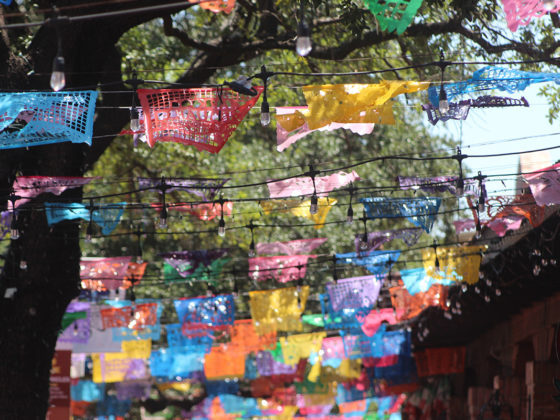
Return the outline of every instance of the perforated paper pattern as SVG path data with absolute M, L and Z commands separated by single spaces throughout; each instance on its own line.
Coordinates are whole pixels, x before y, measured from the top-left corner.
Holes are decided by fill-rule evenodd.
M 313 183 L 312 177 L 301 177 L 286 179 L 288 180 L 274 181 L 268 180 L 267 185 L 269 190 L 270 198 L 280 198 L 295 197 L 307 195 L 311 195 L 315 191 L 318 196 L 325 196 L 333 190 L 347 185 L 360 179 L 359 175 L 354 170 L 350 173 L 341 172 L 322 177 L 316 177 Z
M 271 290 L 253 291 L 249 292 L 251 314 L 257 334 L 265 334 L 275 331 L 302 331 L 302 325 L 300 317 L 304 310 L 309 294 L 309 286 L 304 286 L 299 289 L 295 287 Z
M 358 254 L 354 252 L 341 254 L 336 254 L 337 263 L 359 265 L 364 267 L 373 274 L 380 275 L 386 274 L 392 266 L 398 261 L 400 254 L 400 250 L 383 251 L 374 250 Z
M 535 201 L 539 206 L 543 206 L 555 204 L 560 204 L 560 163 L 552 166 L 544 168 L 539 171 L 529 174 L 522 175 L 529 185 Z
M 203 270 L 210 267 L 213 261 L 225 256 L 229 250 L 225 249 L 210 249 L 208 250 L 176 251 L 174 252 L 159 254 L 167 263 L 175 268 L 181 277 L 186 278 L 189 276 L 194 274 L 199 268 Z
M 176 347 L 189 348 L 193 347 L 198 348 L 204 348 L 205 353 L 209 352 L 211 347 L 214 340 L 213 336 L 210 332 L 204 336 L 192 337 L 188 337 L 182 334 L 182 325 L 178 323 L 176 324 L 166 324 L 165 326 L 167 334 L 167 343 L 169 347 Z
M 363 238 L 363 234 L 356 234 L 354 242 L 357 254 L 377 249 L 387 242 L 397 239 L 401 239 L 408 247 L 415 245 L 422 234 L 423 230 L 419 228 L 407 228 L 403 229 L 368 232 L 367 239 L 367 245 L 366 249 L 361 249 L 362 246 L 361 241 Z
M 157 303 L 145 303 L 132 306 L 105 308 L 100 310 L 101 319 L 103 328 L 127 327 L 133 329 L 142 329 L 150 325 L 154 325 L 158 322 Z
M 264 350 L 269 350 L 275 348 L 277 342 L 276 335 L 276 331 L 271 331 L 270 333 L 259 335 L 256 330 L 252 319 L 247 319 L 243 320 L 235 320 L 231 335 L 231 341 L 226 344 L 229 351 L 245 354 L 254 353 Z
M 215 203 L 201 203 L 197 204 L 178 204 L 168 207 L 168 210 L 175 210 L 187 213 L 192 215 L 203 221 L 210 221 L 217 217 L 221 217 L 222 210 L 220 205 Z M 223 211 L 224 217 L 230 217 L 232 214 L 234 202 L 229 201 L 223 203 Z M 152 206 L 159 210 L 161 209 L 161 204 L 155 202 Z
M 30 201 L 31 198 L 43 193 L 51 193 L 57 195 L 61 194 L 68 189 L 78 188 L 89 183 L 93 178 L 71 177 L 30 176 L 17 176 L 12 187 L 15 195 L 21 197 L 21 198 L 15 201 L 15 208 Z M 11 209 L 11 202 L 9 202 L 9 209 Z
M 80 219 L 89 220 L 90 216 L 90 211 L 85 204 L 77 203 L 57 203 L 45 202 L 44 204 L 48 226 L 52 225 L 64 220 L 69 220 Z M 92 220 L 101 227 L 101 232 L 106 235 L 110 234 L 116 227 L 119 223 L 127 203 L 122 202 L 118 203 L 97 205 L 92 213 Z
M 308 254 L 327 241 L 327 238 L 313 238 L 309 239 L 302 239 L 284 242 L 261 243 L 257 243 L 256 248 L 257 254 L 272 254 L 276 255 L 281 254 L 285 255 Z
M 189 0 L 190 3 L 194 3 L 198 4 L 202 8 L 211 11 L 215 13 L 223 12 L 227 14 L 231 13 L 236 4 L 236 0 L 219 0 L 207 1 L 193 0 Z
M 532 84 L 537 83 L 551 82 L 560 83 L 560 74 L 553 73 L 530 72 L 493 66 L 488 66 L 474 72 L 472 78 L 464 81 L 446 84 L 444 86 L 449 101 L 458 96 L 469 93 L 478 92 L 496 89 L 510 93 L 523 90 Z M 434 85 L 430 87 L 428 91 L 430 102 L 435 106 L 439 106 L 439 86 Z
M 0 149 L 4 149 L 33 146 L 69 141 L 75 143 L 83 143 L 92 144 L 93 121 L 97 91 L 73 91 L 71 92 L 38 92 L 0 93 Z
M 336 329 L 343 330 L 359 330 L 360 324 L 357 318 L 362 315 L 366 316 L 367 312 L 362 314 L 360 309 L 350 308 L 343 309 L 339 311 L 334 311 L 330 302 L 329 295 L 325 293 L 326 294 L 319 294 L 319 299 L 321 306 L 323 321 L 323 325 L 326 330 L 332 330 Z
M 255 97 L 243 96 L 227 88 L 164 89 L 139 89 L 137 92 L 144 114 L 148 144 L 153 147 L 157 141 L 164 142 L 171 141 L 194 146 L 199 150 L 203 150 L 213 153 L 218 153 L 254 104 L 256 103 L 263 89 L 262 87 L 255 87 L 258 93 Z
M 373 15 L 375 16 L 379 24 L 380 29 L 390 32 L 396 31 L 398 35 L 402 34 L 412 22 L 416 14 L 422 3 L 422 0 L 390 0 L 386 1 L 376 0 L 364 0 L 364 2 Z
M 310 200 L 301 201 L 296 199 L 278 200 L 271 200 L 259 202 L 266 215 L 273 213 L 290 213 L 295 216 L 307 218 L 315 224 L 315 229 L 319 229 L 323 227 L 331 207 L 337 203 L 336 199 L 325 197 L 318 197 L 318 211 L 315 215 L 310 213 Z
M 470 284 L 476 284 L 479 280 L 479 269 L 482 258 L 482 252 L 486 251 L 486 246 L 478 246 L 474 245 L 470 246 L 459 246 L 437 247 L 437 255 L 440 267 L 436 272 L 435 263 L 435 254 L 433 249 L 422 249 L 423 263 L 426 275 L 433 278 L 435 282 L 441 283 L 445 280 L 461 281 Z
M 173 301 L 179 319 L 183 326 L 183 334 L 187 335 L 186 333 L 191 329 L 218 329 L 233 325 L 234 321 L 234 300 L 232 295 L 222 295 L 218 296 L 203 298 L 192 298 Z
M 322 345 L 322 340 L 326 337 L 326 333 L 322 332 L 317 333 L 297 334 L 286 337 L 281 337 L 280 341 L 282 352 L 284 362 L 289 365 L 296 365 L 300 359 L 310 358 L 311 353 L 318 353 Z
M 560 2 L 555 1 L 551 10 L 547 10 L 543 0 L 502 0 L 504 11 L 506 15 L 507 27 L 513 32 L 517 31 L 518 27 L 528 25 L 533 18 L 540 18 L 549 13 L 557 13 L 560 9 Z
M 377 84 L 349 84 L 327 85 L 312 85 L 303 87 L 303 91 L 309 109 L 301 111 L 310 129 L 318 129 L 334 122 L 341 123 L 365 122 L 370 123 L 383 123 L 383 106 L 392 98 L 400 94 L 416 92 L 427 89 L 430 83 L 426 82 L 403 81 L 382 81 Z
M 431 230 L 441 204 L 441 198 L 430 197 L 426 198 L 395 198 L 373 197 L 371 198 L 361 198 L 359 201 L 364 204 L 364 208 L 368 218 L 372 219 L 377 218 L 401 218 L 405 217 L 415 225 L 421 227 L 429 234 Z
M 399 321 L 400 320 L 405 320 L 414 318 L 418 315 L 425 309 L 432 306 L 438 306 L 444 310 L 446 309 L 445 303 L 447 296 L 447 291 L 448 287 L 440 284 L 435 284 L 426 292 L 422 292 L 412 295 L 402 286 L 396 286 L 389 289 L 391 296 L 392 305 L 396 308 Z
M 287 256 L 281 256 L 263 257 L 249 258 L 249 277 L 256 281 L 265 281 L 271 279 L 283 283 L 300 279 L 305 277 L 307 265 L 309 258 L 316 258 L 316 255 L 289 255 Z
M 380 289 L 383 283 L 383 276 L 375 276 L 365 276 L 349 278 L 338 280 L 335 284 L 331 283 L 326 286 L 333 309 L 336 311 L 346 308 L 368 308 L 374 306 L 379 294 Z
M 208 201 L 212 200 L 229 179 L 229 178 L 218 179 L 204 178 L 164 178 L 166 193 L 178 190 L 188 192 L 202 198 L 203 200 Z M 146 178 L 138 177 L 138 184 L 140 189 L 152 190 L 156 190 L 162 193 L 162 182 L 161 178 Z
M 80 262 L 80 276 L 82 283 L 82 287 L 91 290 L 113 290 L 121 287 L 125 288 L 124 280 L 127 276 L 128 272 L 128 268 L 131 261 L 132 257 L 111 257 L 107 258 L 83 258 Z

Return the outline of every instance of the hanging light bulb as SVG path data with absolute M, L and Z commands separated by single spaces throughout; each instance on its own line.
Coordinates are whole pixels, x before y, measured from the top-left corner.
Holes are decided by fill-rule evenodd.
M 434 240 L 432 246 L 435 256 L 434 267 L 437 273 L 440 269 L 440 264 L 439 259 L 437 253 L 437 248 L 438 246 L 436 240 Z
M 350 225 L 353 223 L 353 216 L 354 214 L 353 209 L 351 203 L 350 205 L 347 212 L 346 222 L 349 226 Z
M 461 175 L 457 180 L 456 183 L 456 195 L 459 196 L 463 196 L 464 194 L 464 180 Z
M 159 221 L 158 225 L 160 229 L 167 229 L 168 225 L 167 224 L 167 219 L 168 215 L 166 206 L 164 203 L 160 212 Z
M 311 215 L 313 215 L 317 214 L 318 210 L 318 199 L 316 194 L 314 193 L 311 198 L 309 211 Z
M 556 6 L 556 1 L 554 0 L 543 0 L 542 4 L 544 9 L 548 12 L 551 12 Z
M 256 256 L 255 248 L 255 244 L 253 240 L 252 240 L 249 247 L 248 255 L 251 259 L 252 258 Z
M 13 212 L 12 215 L 12 219 L 10 229 L 10 238 L 11 240 L 15 240 L 19 239 L 20 235 L 19 231 L 17 227 L 17 217 L 15 212 Z
M 502 292 L 501 291 L 499 288 L 496 288 L 495 291 L 496 296 L 499 296 L 497 297 L 501 296 Z
M 130 110 L 130 129 L 135 132 L 139 131 L 140 129 L 139 112 L 136 107 L 131 107 Z
M 224 237 L 226 232 L 225 223 L 223 217 L 223 215 L 219 221 L 218 228 L 218 234 L 220 237 Z
M 88 244 L 89 243 L 92 241 L 93 231 L 93 227 L 91 217 L 87 227 L 86 232 L 85 240 Z
M 74 322 L 73 333 L 74 336 L 77 336 L 79 332 L 79 330 L 77 322 Z
M 298 25 L 298 33 L 296 41 L 296 50 L 297 54 L 303 57 L 308 55 L 311 52 L 312 48 L 311 31 L 309 26 L 305 20 L 301 19 Z
M 477 285 L 476 287 L 475 285 L 474 290 L 476 294 L 480 294 L 481 291 L 479 287 Z
M 21 259 L 23 260 L 20 261 L 19 268 L 22 270 L 27 270 L 28 266 L 26 260 Z
M 265 95 L 264 97 L 263 95 L 263 101 L 261 105 L 260 121 L 262 126 L 267 126 L 269 125 L 271 121 L 270 110 L 268 102 Z
M 468 290 L 468 285 L 465 283 L 463 283 L 461 287 L 463 293 L 466 293 Z
M 368 237 L 367 233 L 365 233 L 361 235 L 359 243 L 359 249 L 362 251 L 367 251 L 369 247 L 368 244 Z
M 444 88 L 444 87 L 443 83 L 440 87 L 439 98 L 439 104 L 438 108 L 441 115 L 447 115 L 450 109 L 449 103 L 447 98 L 447 94 Z
M 50 81 L 50 85 L 53 91 L 57 92 L 64 88 L 66 83 L 65 78 L 65 61 L 63 57 L 59 51 L 53 61 L 52 72 Z

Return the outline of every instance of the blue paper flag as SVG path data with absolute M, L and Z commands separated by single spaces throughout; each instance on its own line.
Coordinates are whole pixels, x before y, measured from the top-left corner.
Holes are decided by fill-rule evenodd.
M 90 211 L 85 204 L 77 203 L 60 203 L 44 202 L 47 221 L 49 226 L 64 220 L 69 220 L 80 219 L 89 220 L 90 216 Z M 119 223 L 127 203 L 125 202 L 97 205 L 93 211 L 91 216 L 93 221 L 101 227 L 101 232 L 106 235 L 111 233 Z

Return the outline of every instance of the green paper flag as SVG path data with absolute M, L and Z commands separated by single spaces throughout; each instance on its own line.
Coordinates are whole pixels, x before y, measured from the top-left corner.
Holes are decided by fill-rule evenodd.
M 390 32 L 396 31 L 399 35 L 403 33 L 412 21 L 422 3 L 422 0 L 389 0 L 385 1 L 375 0 L 364 0 L 365 4 L 377 20 L 381 29 Z

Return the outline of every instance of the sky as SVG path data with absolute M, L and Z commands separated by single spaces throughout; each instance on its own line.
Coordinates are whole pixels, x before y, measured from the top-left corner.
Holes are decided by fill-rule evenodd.
M 537 95 L 543 84 L 536 84 L 519 93 L 510 95 L 498 91 L 493 94 L 519 98 L 524 95 L 529 104 L 529 108 L 523 107 L 471 109 L 467 119 L 461 122 L 453 120 L 443 123 L 439 122 L 434 128 L 435 133 L 443 133 L 462 142 L 462 153 L 475 155 L 519 152 L 560 145 L 560 121 L 548 122 L 548 104 L 546 99 Z M 509 174 L 518 173 L 519 154 L 509 156 L 482 158 L 469 158 L 463 161 L 469 169 L 469 175 L 476 175 L 479 170 L 484 175 Z M 486 184 L 489 195 L 511 195 L 515 187 L 515 176 L 489 178 Z M 541 168 L 560 159 L 560 148 L 549 151 L 551 162 L 542 162 Z M 558 134 L 539 138 L 535 137 L 554 133 Z M 516 140 L 524 137 L 530 137 L 522 140 Z

